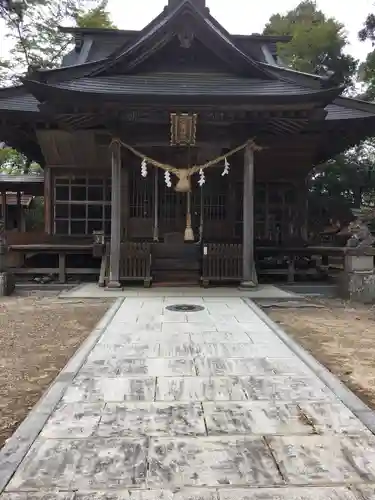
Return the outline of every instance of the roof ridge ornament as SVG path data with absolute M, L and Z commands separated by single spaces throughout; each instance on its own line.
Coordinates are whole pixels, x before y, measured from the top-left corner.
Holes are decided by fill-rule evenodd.
M 183 3 L 188 3 L 188 2 L 192 3 L 195 7 L 202 9 L 205 9 L 206 7 L 206 0 L 168 0 L 168 8 L 175 8 L 179 5 Z

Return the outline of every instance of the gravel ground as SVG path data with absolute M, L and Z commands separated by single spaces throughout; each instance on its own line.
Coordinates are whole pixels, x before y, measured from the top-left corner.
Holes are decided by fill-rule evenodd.
M 265 312 L 299 343 L 332 372 L 365 402 L 375 410 L 375 307 L 349 304 L 337 299 L 318 299 L 309 301 L 320 308 L 266 308 Z
M 0 449 L 4 442 L 14 431 L 50 384 L 111 305 L 113 301 L 77 300 L 61 300 L 54 296 L 40 296 L 36 295 L 28 297 L 13 297 L 1 299 L 0 304 Z

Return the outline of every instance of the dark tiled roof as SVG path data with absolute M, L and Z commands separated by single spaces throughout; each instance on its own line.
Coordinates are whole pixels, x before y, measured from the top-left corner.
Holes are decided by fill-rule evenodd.
M 198 95 L 235 95 L 239 96 L 264 95 L 299 95 L 313 93 L 313 90 L 291 83 L 282 81 L 242 78 L 227 74 L 197 73 L 153 73 L 151 74 L 126 75 L 116 76 L 84 78 L 56 83 L 54 87 L 73 91 L 87 93 L 137 95 L 187 95 L 191 96 Z
M 325 108 L 328 112 L 328 116 L 327 114 L 326 120 L 343 120 L 352 119 L 369 118 L 375 116 L 375 104 L 374 106 L 374 110 L 373 112 L 360 109 L 356 109 L 352 107 L 348 107 L 335 104 L 331 104 L 333 105 L 329 105 Z
M 0 184 L 29 184 L 27 183 L 36 184 L 43 184 L 44 182 L 44 176 L 43 174 L 37 175 L 14 175 L 0 174 Z
M 17 193 L 13 192 L 7 192 L 6 195 L 6 204 L 9 206 L 17 206 Z M 25 207 L 29 207 L 35 196 L 26 194 L 22 194 L 21 197 L 21 205 Z M 3 197 L 1 197 L 0 200 L 0 205 L 3 205 Z
M 22 87 L 17 88 L 0 90 L 0 110 L 19 111 L 36 113 L 39 112 L 38 104 L 40 103 L 37 100 L 32 94 L 26 93 Z

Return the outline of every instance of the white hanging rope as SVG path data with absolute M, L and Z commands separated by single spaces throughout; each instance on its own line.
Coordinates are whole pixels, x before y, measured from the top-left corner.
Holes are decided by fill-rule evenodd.
M 227 158 L 225 158 L 224 161 L 224 169 L 221 175 L 224 176 L 228 175 L 229 173 L 230 167 L 230 163 L 229 163 Z
M 146 178 L 148 174 L 147 166 L 147 162 L 145 158 L 144 158 L 141 163 L 141 176 L 144 178 Z
M 165 178 L 165 182 L 167 186 L 167 187 L 171 188 L 172 186 L 171 175 L 169 171 L 165 171 L 164 178 Z
M 204 171 L 203 169 L 200 169 L 199 173 L 200 177 L 198 181 L 199 186 L 202 187 L 205 183 L 206 181 Z

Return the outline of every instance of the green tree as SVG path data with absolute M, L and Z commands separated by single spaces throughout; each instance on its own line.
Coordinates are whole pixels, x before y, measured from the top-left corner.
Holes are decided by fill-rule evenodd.
M 365 86 L 364 91 L 360 97 L 367 100 L 375 101 L 375 50 L 371 50 L 368 54 L 366 59 L 360 66 L 358 74 L 360 80 Z M 358 35 L 361 41 L 371 41 L 373 46 L 375 43 L 375 14 L 370 13 L 367 17 L 361 30 Z
M 0 148 L 0 174 L 19 175 L 34 174 L 38 174 L 42 173 L 42 168 L 38 163 L 29 161 L 26 156 L 20 153 L 14 149 L 8 147 Z
M 310 217 L 317 222 L 320 226 L 328 223 L 330 219 L 337 220 L 344 224 L 352 218 L 352 209 L 359 209 L 375 207 L 375 140 L 368 140 L 331 160 L 315 168 L 311 173 L 309 179 L 309 195 Z
M 304 0 L 294 9 L 284 15 L 276 14 L 271 17 L 264 30 L 265 35 L 290 35 L 293 39 L 288 43 L 278 43 L 278 52 L 281 59 L 296 70 L 308 73 L 323 75 L 335 74 L 335 82 L 348 86 L 352 84 L 352 79 L 357 67 L 357 61 L 351 56 L 343 52 L 348 42 L 343 26 L 333 18 L 327 17 L 322 11 L 318 10 L 314 0 Z
M 107 10 L 108 0 L 102 0 L 99 5 L 93 8 L 86 12 L 79 12 L 76 18 L 77 26 L 84 28 L 109 28 L 116 29 L 115 25 L 112 23 L 109 12 Z
M 31 68 L 53 68 L 59 66 L 62 58 L 68 51 L 73 40 L 70 35 L 59 31 L 59 26 L 66 23 L 84 27 L 113 27 L 107 8 L 107 0 L 28 0 L 24 7 L 22 15 L 18 12 L 11 11 L 0 5 L 0 16 L 7 26 L 7 36 L 12 45 L 8 59 L 0 61 L 0 74 L 3 84 L 8 84 L 16 81 Z

